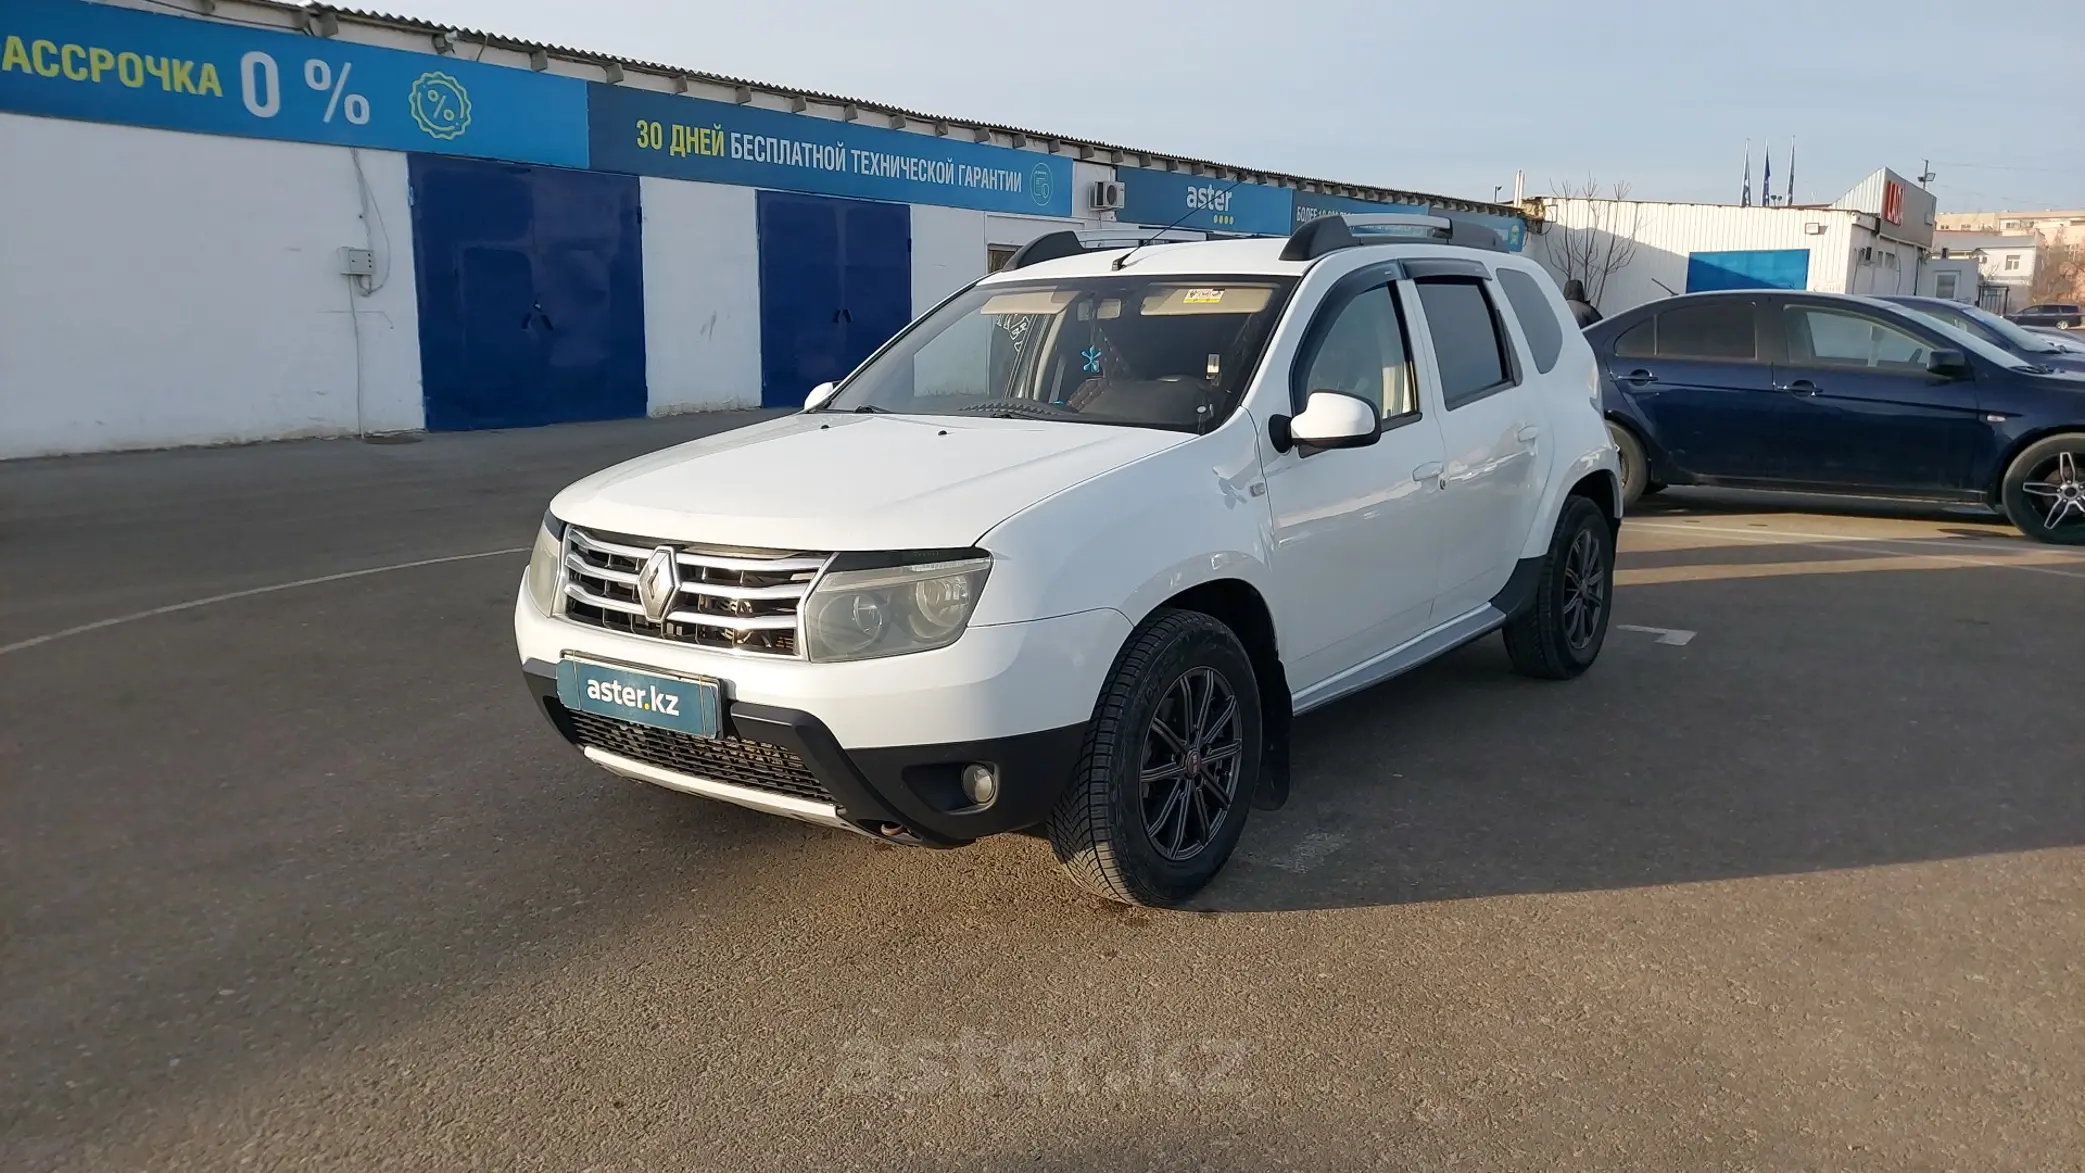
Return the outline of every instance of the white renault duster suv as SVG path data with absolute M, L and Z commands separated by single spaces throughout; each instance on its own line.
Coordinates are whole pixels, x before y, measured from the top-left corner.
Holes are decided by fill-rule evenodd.
M 803 412 L 674 447 L 581 479 L 552 500 L 516 605 L 515 629 L 525 674 L 555 729 L 599 766 L 635 779 L 899 843 L 951 847 L 999 833 L 1042 828 L 1073 879 L 1100 895 L 1135 904 L 1174 905 L 1201 889 L 1235 848 L 1250 809 L 1286 799 L 1291 719 L 1499 629 L 1519 671 L 1568 679 L 1595 661 L 1608 624 L 1620 485 L 1593 357 L 1550 277 L 1475 224 L 1428 217 L 1329 217 L 1282 239 L 1156 244 L 1089 252 L 1071 232 L 1048 235 L 914 323 L 838 385 L 816 388 Z

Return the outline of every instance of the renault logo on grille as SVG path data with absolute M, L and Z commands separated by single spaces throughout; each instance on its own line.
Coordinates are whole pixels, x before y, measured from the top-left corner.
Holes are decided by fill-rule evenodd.
M 675 551 L 672 547 L 662 546 L 655 549 L 646 560 L 637 577 L 636 588 L 637 597 L 646 617 L 654 623 L 661 623 L 673 607 L 680 589 L 680 581 Z

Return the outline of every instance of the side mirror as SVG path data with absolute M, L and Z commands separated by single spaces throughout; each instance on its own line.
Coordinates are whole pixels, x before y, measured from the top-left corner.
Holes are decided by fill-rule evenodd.
M 1958 349 L 1942 348 L 1929 352 L 1926 365 L 1929 372 L 1936 376 L 1949 379 L 1965 377 L 1971 374 L 1972 370 L 1964 352 Z
M 818 385 L 811 390 L 806 398 L 804 410 L 809 411 L 815 410 L 832 397 L 837 388 L 837 383 L 828 381 Z
M 1376 443 L 1381 434 L 1380 412 L 1376 406 L 1357 396 L 1337 391 L 1318 390 L 1310 393 L 1304 411 L 1288 421 L 1288 431 L 1293 443 L 1313 449 L 1330 449 L 1364 447 Z

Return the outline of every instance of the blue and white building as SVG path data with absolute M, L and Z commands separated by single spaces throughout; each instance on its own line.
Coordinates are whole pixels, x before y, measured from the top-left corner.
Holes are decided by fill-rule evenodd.
M 505 427 L 799 402 L 811 385 L 843 374 L 910 318 L 1048 230 L 1179 224 L 1182 234 L 1278 234 L 1325 212 L 1438 208 L 1487 217 L 1518 247 L 1526 222 L 1508 206 L 1322 181 L 932 115 L 383 16 L 264 0 L 6 0 L 0 21 L 0 457 L 412 430 Z

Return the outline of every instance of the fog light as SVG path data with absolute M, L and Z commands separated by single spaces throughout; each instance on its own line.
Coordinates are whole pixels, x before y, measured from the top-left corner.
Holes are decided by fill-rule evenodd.
M 974 763 L 965 767 L 960 778 L 964 794 L 977 806 L 988 806 L 996 799 L 999 783 L 995 770 L 992 766 Z

